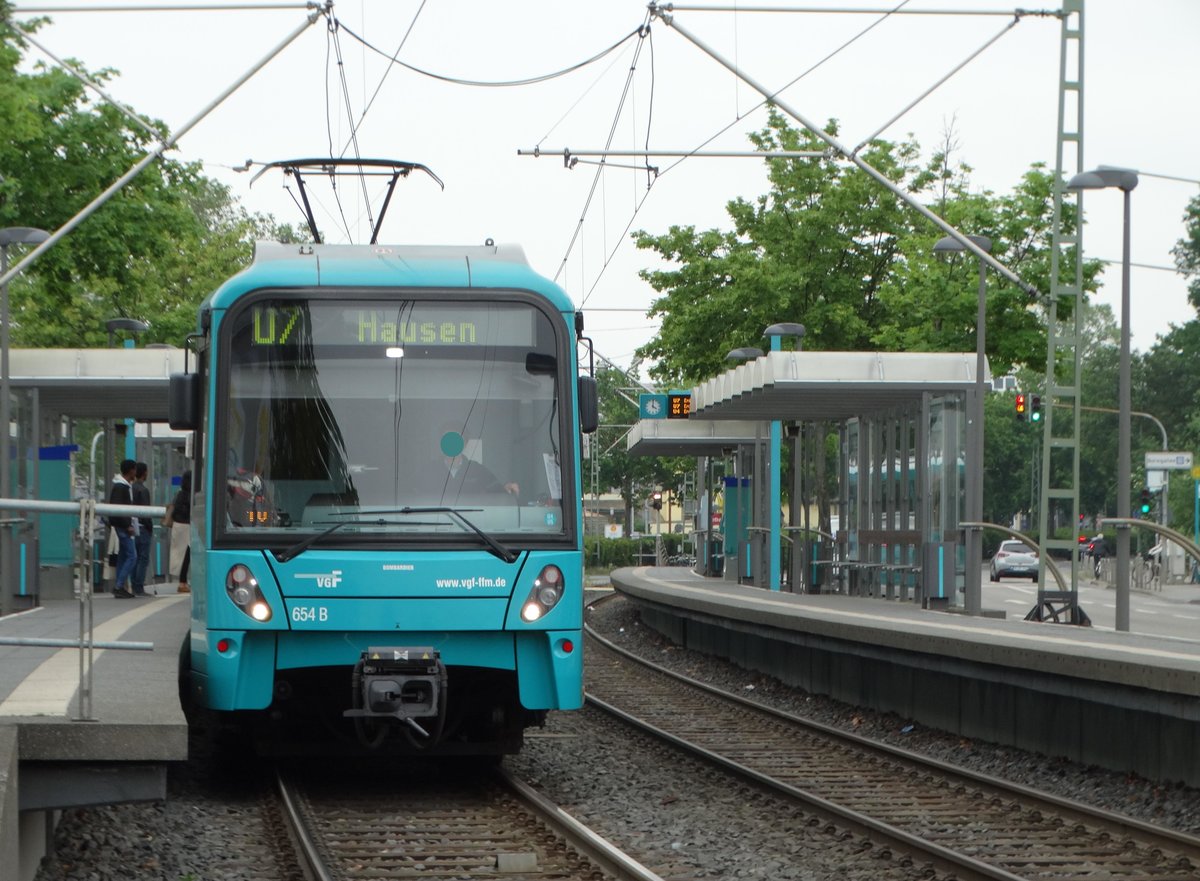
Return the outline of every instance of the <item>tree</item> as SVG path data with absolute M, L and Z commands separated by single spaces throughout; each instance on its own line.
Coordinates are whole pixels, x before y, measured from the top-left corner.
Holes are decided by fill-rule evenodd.
M 248 262 L 255 232 L 290 232 L 269 218 L 249 215 L 234 202 L 227 188 L 204 177 L 199 166 L 165 158 L 155 162 L 30 268 L 13 288 L 13 341 L 25 346 L 106 346 L 105 320 L 116 316 L 149 319 L 152 327 L 142 341 L 178 343 L 195 328 L 196 306 L 216 285 Z M 10 4 L 0 0 L 0 129 L 7 135 L 0 145 L 0 226 L 21 225 L 56 230 L 135 164 L 166 134 L 165 125 L 154 120 L 139 126 L 107 102 L 94 103 L 78 79 L 62 71 L 37 65 L 31 74 L 18 69 L 25 47 L 21 33 L 37 29 L 41 21 L 18 25 L 9 19 Z M 100 83 L 113 79 L 114 71 L 103 70 L 86 74 Z
M 779 321 L 798 321 L 806 325 L 805 349 L 871 349 L 925 351 L 974 351 L 977 292 L 975 259 L 969 255 L 949 262 L 934 258 L 931 248 L 941 232 L 861 172 L 831 159 L 768 159 L 770 190 L 752 203 L 738 198 L 727 205 L 734 229 L 698 231 L 691 226 L 674 226 L 665 234 L 634 233 L 637 246 L 656 251 L 675 266 L 640 273 L 661 295 L 649 312 L 661 318 L 659 334 L 639 350 L 639 355 L 656 360 L 650 375 L 670 383 L 695 383 L 724 370 L 723 354 L 733 347 L 758 344 L 764 327 Z M 1049 291 L 1049 235 L 1053 212 L 1052 177 L 1039 165 L 1030 170 L 1011 194 L 971 193 L 967 166 L 952 162 L 949 146 L 922 167 L 916 142 L 894 144 L 879 139 L 868 146 L 863 157 L 896 183 L 927 199 L 944 218 L 965 232 L 991 236 L 995 255 L 1042 291 Z M 992 274 L 988 286 L 988 354 L 995 372 L 1004 373 L 1013 365 L 1044 362 L 1046 347 L 1042 308 L 1019 289 Z M 760 150 L 814 150 L 823 145 L 813 134 L 793 129 L 774 111 L 766 128 L 751 138 Z M 1084 286 L 1092 290 L 1099 261 L 1087 266 Z M 1075 220 L 1067 205 L 1063 224 L 1069 233 Z M 1059 304 L 1060 321 L 1070 318 L 1070 304 Z
M 626 435 L 638 418 L 637 389 L 625 372 L 613 366 L 600 367 L 596 374 L 599 401 L 600 425 L 590 442 L 597 448 L 599 467 L 599 489 L 618 492 L 625 503 L 625 523 L 628 530 L 633 530 L 635 508 L 641 505 L 657 487 L 668 489 L 677 495 L 681 494 L 684 470 L 691 467 L 691 459 L 639 456 L 631 456 L 626 449 Z M 636 373 L 636 365 L 630 371 Z
M 1196 196 L 1189 202 L 1184 214 L 1185 234 L 1177 243 L 1172 252 L 1179 272 L 1190 279 L 1189 286 L 1189 302 L 1200 312 L 1200 196 Z

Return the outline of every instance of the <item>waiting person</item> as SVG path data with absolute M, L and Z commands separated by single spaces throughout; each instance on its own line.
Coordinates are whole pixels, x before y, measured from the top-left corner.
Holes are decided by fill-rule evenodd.
M 129 516 L 110 515 L 108 519 L 110 528 L 117 537 L 118 545 L 118 554 L 113 594 L 114 598 L 132 598 L 133 594 L 129 589 L 129 582 L 137 561 L 135 538 L 138 526 L 137 519 Z M 136 461 L 127 458 L 120 463 L 120 473 L 114 476 L 108 500 L 110 504 L 123 505 L 133 505 L 132 483 L 136 476 Z
M 180 480 L 180 488 L 171 505 L 168 515 L 171 522 L 170 563 L 171 574 L 178 578 L 178 593 L 191 593 L 188 580 L 190 563 L 190 521 L 191 485 L 191 471 L 183 471 Z
M 154 524 L 151 517 L 138 517 L 138 526 L 135 538 L 135 547 L 137 558 L 131 579 L 133 596 L 146 596 L 145 582 L 151 554 Z M 146 484 L 148 473 L 148 465 L 143 462 L 138 462 L 135 469 L 135 479 L 131 488 L 134 505 L 149 506 L 151 502 L 151 494 Z

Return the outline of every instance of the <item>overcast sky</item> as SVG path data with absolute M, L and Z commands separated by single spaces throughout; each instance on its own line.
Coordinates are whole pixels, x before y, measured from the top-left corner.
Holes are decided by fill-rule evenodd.
M 727 228 L 726 202 L 740 195 L 751 200 L 766 189 L 761 161 L 735 158 L 652 159 L 661 171 L 648 193 L 646 172 L 609 167 L 593 190 L 596 166 L 582 162 L 568 171 L 560 157 L 518 157 L 517 150 L 597 150 L 605 147 L 687 151 L 722 131 L 705 149 L 749 150 L 746 134 L 764 124 L 759 95 L 661 21 L 594 64 L 548 82 L 506 89 L 449 84 L 395 66 L 351 37 L 350 30 L 389 56 L 447 77 L 494 82 L 525 79 L 576 65 L 634 32 L 646 19 L 646 4 L 632 0 L 545 3 L 522 0 L 341 0 L 333 11 L 345 27 L 335 39 L 321 19 L 184 137 L 176 154 L 229 185 L 247 207 L 293 223 L 302 220 L 279 171 L 269 172 L 250 187 L 250 175 L 231 170 L 245 163 L 354 153 L 348 115 L 358 122 L 358 155 L 425 163 L 445 182 L 445 192 L 423 175 L 400 183 L 380 239 L 392 243 L 520 243 L 536 269 L 557 279 L 588 312 L 587 329 L 602 354 L 624 365 L 655 330 L 644 314 L 655 293 L 636 276 L 656 258 L 631 246 L 628 229 L 664 232 L 672 224 Z M 1183 0 L 1086 0 L 1085 165 L 1124 165 L 1160 175 L 1200 179 L 1199 53 L 1200 3 Z M 102 4 L 59 2 L 37 38 L 54 54 L 120 72 L 107 88 L 115 96 L 178 130 L 305 21 L 303 9 L 196 11 L 61 11 Z M 1056 19 L 1028 16 L 885 133 L 892 140 L 913 133 L 929 156 L 951 123 L 975 187 L 1008 192 L 1033 162 L 1054 163 L 1060 26 Z M 813 121 L 840 120 L 842 142 L 855 145 L 1007 26 L 1012 17 L 895 15 L 879 23 L 782 93 L 792 107 Z M 880 19 L 880 15 L 676 11 L 676 21 L 772 90 L 795 79 Z M 1197 184 L 1144 176 L 1133 196 L 1132 260 L 1169 268 L 1186 204 L 1200 189 Z M 1144 350 L 1172 324 L 1194 318 L 1181 277 L 1161 269 L 1132 270 L 1133 347 Z M 313 182 L 319 226 L 329 242 L 368 240 L 368 216 L 356 183 L 342 182 L 340 213 L 327 184 Z M 1089 257 L 1121 259 L 1121 193 L 1112 191 L 1088 196 L 1085 250 Z M 1009 10 L 1003 0 L 911 0 L 906 9 Z M 1100 299 L 1119 313 L 1120 266 L 1107 270 Z M 16 0 L 19 19 L 52 5 Z M 805 0 L 806 7 L 847 8 L 847 4 Z M 367 188 L 378 204 L 380 184 Z

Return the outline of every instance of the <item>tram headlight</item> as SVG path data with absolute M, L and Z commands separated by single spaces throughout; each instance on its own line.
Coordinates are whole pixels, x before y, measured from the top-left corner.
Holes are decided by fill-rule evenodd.
M 230 569 L 226 577 L 226 588 L 228 596 L 240 610 L 255 620 L 261 622 L 269 621 L 272 615 L 270 606 L 262 593 L 257 580 L 246 565 L 238 564 Z
M 543 568 L 534 582 L 533 586 L 522 607 L 521 616 L 527 623 L 538 620 L 551 610 L 561 599 L 564 588 L 564 579 L 561 571 L 557 566 L 548 565 Z

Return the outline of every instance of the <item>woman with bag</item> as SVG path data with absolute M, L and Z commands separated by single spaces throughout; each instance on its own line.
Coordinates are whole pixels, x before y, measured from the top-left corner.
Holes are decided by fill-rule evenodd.
M 188 578 L 190 559 L 190 518 L 191 496 L 191 471 L 184 471 L 180 479 L 180 487 L 164 518 L 164 525 L 171 528 L 170 559 L 170 570 L 172 575 L 178 578 L 178 593 L 191 593 Z

